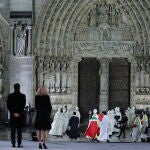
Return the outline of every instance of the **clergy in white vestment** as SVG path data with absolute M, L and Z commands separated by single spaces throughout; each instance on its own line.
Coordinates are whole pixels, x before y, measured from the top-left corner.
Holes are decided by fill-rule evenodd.
M 100 125 L 100 135 L 98 136 L 98 140 L 102 142 L 107 142 L 105 141 L 109 140 L 108 130 L 109 120 L 107 114 L 106 116 L 106 111 L 101 112 L 105 115 L 104 116 Z
M 70 120 L 69 114 L 66 107 L 65 108 L 64 106 L 62 115 L 63 125 L 63 134 L 65 134 L 69 123 L 69 118 Z
M 134 121 L 134 124 L 132 125 L 133 129 L 132 134 L 132 138 L 133 142 L 137 142 L 140 141 L 141 134 L 141 130 L 142 124 L 141 123 L 140 114 L 136 114 L 136 117 Z
M 79 123 L 80 121 L 81 115 L 79 111 L 79 107 L 77 105 L 75 109 L 76 115 L 79 119 Z
M 59 107 L 58 110 L 55 115 L 52 123 L 51 129 L 49 133 L 50 135 L 59 136 L 61 137 L 63 134 L 63 125 L 64 123 L 62 117 L 61 107 Z

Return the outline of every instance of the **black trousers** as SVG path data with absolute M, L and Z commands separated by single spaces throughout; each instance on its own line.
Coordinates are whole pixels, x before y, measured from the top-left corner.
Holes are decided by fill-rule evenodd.
M 17 134 L 17 139 L 18 145 L 21 145 L 22 141 L 22 128 L 20 127 L 11 127 L 11 141 L 12 145 L 15 145 L 16 141 L 16 132 Z
M 123 125 L 122 127 L 121 125 L 119 137 L 123 134 L 123 137 L 125 137 L 125 127 L 127 127 Z

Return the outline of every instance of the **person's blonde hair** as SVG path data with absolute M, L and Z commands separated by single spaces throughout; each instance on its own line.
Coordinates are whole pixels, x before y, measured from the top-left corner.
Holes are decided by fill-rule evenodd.
M 40 86 L 37 91 L 37 95 L 48 95 L 48 92 L 46 87 L 42 86 Z

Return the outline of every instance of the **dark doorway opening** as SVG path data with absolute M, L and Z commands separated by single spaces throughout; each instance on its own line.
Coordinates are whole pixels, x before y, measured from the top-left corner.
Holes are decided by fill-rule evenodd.
M 93 110 L 95 107 L 98 111 L 99 105 L 99 100 L 100 80 L 99 73 L 100 65 L 99 61 L 95 58 L 82 58 L 82 60 L 79 64 L 79 76 L 78 91 L 79 95 L 78 99 L 78 103 L 81 115 L 81 125 L 84 126 L 84 125 L 87 127 L 89 119 L 89 110 Z
M 109 72 L 109 105 L 109 109 L 112 109 L 116 107 L 121 107 L 119 108 L 125 109 L 130 106 L 130 64 L 127 60 L 126 58 L 113 58 L 111 62 L 110 61 Z

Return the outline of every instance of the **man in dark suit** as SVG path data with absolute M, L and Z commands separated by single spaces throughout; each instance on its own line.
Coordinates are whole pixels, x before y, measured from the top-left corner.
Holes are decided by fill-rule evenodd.
M 24 110 L 26 103 L 26 96 L 20 92 L 20 85 L 21 84 L 17 83 L 15 84 L 14 85 L 14 92 L 8 95 L 7 102 L 7 107 L 10 113 L 10 118 L 11 134 L 11 139 L 12 147 L 15 147 L 16 140 L 15 137 L 17 131 L 17 137 L 18 147 L 22 147 L 21 142 L 22 144 L 22 128 L 24 124 Z

